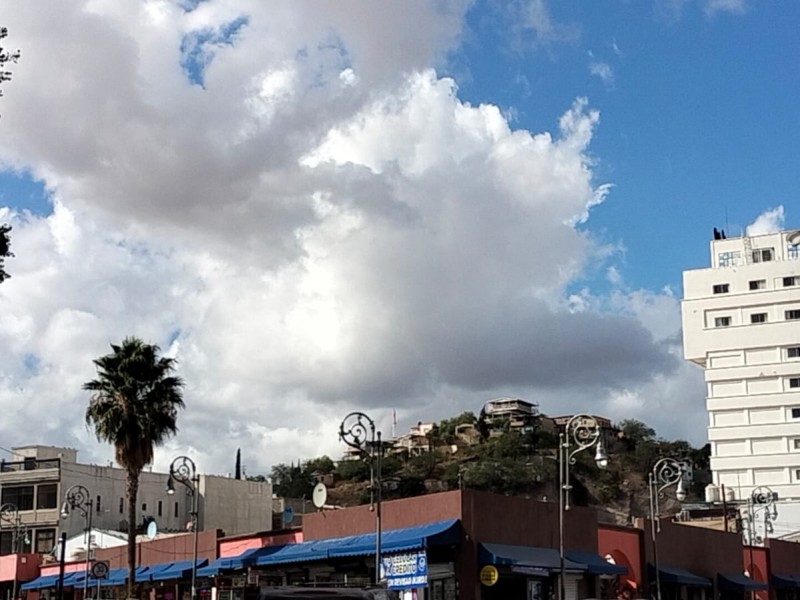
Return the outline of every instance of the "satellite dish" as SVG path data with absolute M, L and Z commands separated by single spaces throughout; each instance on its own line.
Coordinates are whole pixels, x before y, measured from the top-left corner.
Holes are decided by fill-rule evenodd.
M 151 540 L 155 538 L 158 532 L 157 524 L 155 520 L 151 520 L 148 524 L 146 530 L 146 537 Z
M 323 508 L 326 502 L 327 498 L 327 488 L 323 483 L 319 483 L 313 488 L 312 501 L 316 508 L 321 509 Z

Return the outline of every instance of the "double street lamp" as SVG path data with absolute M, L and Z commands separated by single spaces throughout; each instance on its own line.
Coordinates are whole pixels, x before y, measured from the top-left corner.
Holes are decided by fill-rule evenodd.
M 5 503 L 0 508 L 0 523 L 5 523 L 10 525 L 12 529 L 12 553 L 17 554 L 21 550 L 20 546 L 25 546 L 30 544 L 27 525 L 23 524 L 17 505 L 10 503 Z M 13 587 L 12 598 L 16 598 L 18 580 L 17 582 L 16 567 L 13 582 Z
M 381 536 L 382 532 L 381 517 L 382 483 L 381 467 L 382 451 L 381 432 L 376 430 L 375 422 L 366 414 L 359 412 L 352 412 L 346 416 L 340 424 L 339 437 L 347 445 L 359 451 L 361 455 L 368 458 L 370 469 L 370 484 L 371 502 L 374 498 L 376 518 L 375 527 L 376 531 L 375 562 L 375 584 L 379 586 L 381 579 L 380 571 L 381 565 Z
M 570 510 L 570 494 L 572 487 L 570 483 L 570 466 L 576 465 L 576 455 L 581 452 L 594 447 L 595 451 L 595 462 L 599 469 L 605 469 L 608 464 L 608 458 L 601 437 L 601 428 L 596 419 L 590 415 L 578 414 L 570 418 L 564 427 L 564 431 L 559 434 L 558 458 L 559 480 L 559 552 L 560 564 L 559 587 L 559 600 L 566 600 L 565 537 L 565 511 Z
M 89 568 L 92 557 L 92 531 L 93 501 L 87 488 L 79 484 L 76 484 L 67 489 L 61 511 L 61 518 L 66 519 L 69 515 L 71 510 L 79 510 L 84 518 L 86 529 L 86 557 L 84 573 L 84 577 L 83 598 L 86 599 L 88 590 Z
M 657 535 L 661 530 L 659 501 L 665 497 L 667 488 L 676 485 L 675 498 L 682 503 L 686 497 L 686 485 L 689 465 L 685 462 L 670 457 L 666 457 L 657 461 L 648 475 L 648 481 L 650 508 L 651 534 L 656 588 L 656 600 L 661 600 L 661 591 L 657 541 Z
M 190 516 L 193 535 L 193 557 L 191 575 L 191 600 L 197 599 L 196 581 L 198 550 L 199 482 L 200 478 L 197 472 L 195 463 L 188 456 L 178 456 L 171 462 L 166 491 L 170 496 L 175 493 L 175 481 L 186 487 L 186 493 L 191 496 L 192 500 Z

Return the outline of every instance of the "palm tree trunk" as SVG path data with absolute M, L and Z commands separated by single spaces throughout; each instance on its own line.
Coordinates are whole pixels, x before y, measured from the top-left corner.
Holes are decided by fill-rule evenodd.
M 136 598 L 134 593 L 136 582 L 135 583 L 136 560 L 136 534 L 138 529 L 136 519 L 136 506 L 140 471 L 129 468 L 127 474 L 128 525 L 128 599 Z

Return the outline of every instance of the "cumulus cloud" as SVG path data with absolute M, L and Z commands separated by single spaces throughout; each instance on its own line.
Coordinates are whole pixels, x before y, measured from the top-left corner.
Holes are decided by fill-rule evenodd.
M 612 187 L 595 179 L 589 148 L 601 116 L 582 98 L 573 102 L 550 131 L 516 130 L 491 101 L 473 105 L 460 99 L 457 83 L 433 69 L 460 40 L 467 1 L 295 3 L 277 7 L 253 0 L 211 0 L 198 4 L 129 1 L 106 4 L 74 0 L 57 4 L 45 13 L 26 3 L 16 4 L 7 22 L 25 53 L 25 72 L 5 99 L 0 162 L 8 168 L 27 169 L 51 190 L 55 210 L 48 217 L 8 212 L 15 233 L 13 278 L 0 287 L 0 343 L 6 352 L 0 370 L 0 406 L 9 417 L 0 426 L 4 445 L 42 442 L 77 446 L 86 460 L 110 458 L 111 450 L 95 443 L 81 421 L 87 398 L 79 387 L 93 375 L 91 360 L 127 335 L 137 335 L 175 355 L 188 388 L 180 435 L 157 454 L 156 467 L 164 467 L 175 452 L 190 452 L 204 471 L 227 473 L 239 446 L 251 474 L 272 464 L 341 450 L 335 431 L 340 418 L 354 408 L 368 410 L 388 432 L 393 408 L 409 423 L 480 408 L 491 396 L 509 394 L 540 402 L 546 414 L 588 409 L 622 419 L 621 398 L 638 398 L 644 411 L 686 381 L 668 328 L 677 326 L 677 302 L 667 293 L 647 295 L 619 289 L 616 299 L 569 292 L 581 275 L 604 261 L 608 251 L 576 223 L 591 223 L 591 208 L 606 199 Z
M 784 207 L 780 205 L 775 208 L 767 210 L 758 216 L 755 221 L 746 227 L 746 236 L 754 236 L 780 232 L 783 228 L 784 224 Z

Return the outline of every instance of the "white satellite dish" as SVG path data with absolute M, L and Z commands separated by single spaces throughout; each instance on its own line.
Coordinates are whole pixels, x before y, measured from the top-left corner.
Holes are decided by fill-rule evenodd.
M 323 508 L 327 500 L 327 490 L 326 486 L 322 483 L 318 483 L 313 490 L 312 497 L 312 501 L 315 507 L 319 509 Z
M 158 532 L 157 524 L 155 520 L 151 520 L 148 524 L 146 530 L 146 534 L 147 538 L 151 540 L 155 538 Z

